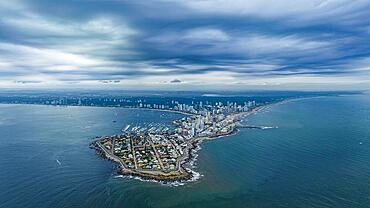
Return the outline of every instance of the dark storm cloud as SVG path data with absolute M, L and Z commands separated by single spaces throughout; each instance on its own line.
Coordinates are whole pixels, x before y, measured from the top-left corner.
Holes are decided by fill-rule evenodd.
M 178 83 L 181 83 L 182 81 L 178 79 L 173 79 L 175 80 L 171 80 L 170 83 L 176 83 L 174 84 Z
M 328 79 L 337 77 L 368 80 L 370 69 L 370 17 L 368 1 L 328 1 L 320 0 L 310 1 L 300 0 L 292 2 L 285 0 L 280 1 L 262 0 L 243 1 L 237 0 L 231 2 L 221 1 L 191 1 L 159 0 L 147 2 L 141 1 L 131 1 L 69 0 L 61 1 L 31 0 L 0 3 L 0 78 L 33 82 L 53 81 L 74 81 L 101 80 L 111 83 L 109 80 L 131 79 L 172 76 L 172 80 L 184 80 L 180 76 L 198 75 L 199 79 L 208 79 L 206 75 L 214 73 L 230 76 L 237 81 L 246 77 L 259 79 L 263 78 L 309 76 Z

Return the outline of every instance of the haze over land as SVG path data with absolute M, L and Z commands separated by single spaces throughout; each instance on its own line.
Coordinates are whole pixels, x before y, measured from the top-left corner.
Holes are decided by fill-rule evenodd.
M 57 1 L 35 0 L 0 1 L 0 88 L 73 88 L 174 89 L 306 89 L 314 90 L 351 89 L 369 89 L 370 83 L 370 10 L 370 2 L 365 0 L 338 0 L 334 1 L 317 0 L 275 1 L 269 0 L 197 1 L 164 0 L 144 1 L 97 1 L 73 0 Z

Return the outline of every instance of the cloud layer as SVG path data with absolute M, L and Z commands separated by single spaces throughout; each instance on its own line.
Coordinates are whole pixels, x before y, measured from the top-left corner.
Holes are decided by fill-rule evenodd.
M 264 88 L 309 88 L 313 86 L 318 89 L 330 86 L 337 88 L 363 88 L 370 83 L 370 5 L 368 0 L 301 0 L 291 1 L 253 0 L 249 1 L 237 0 L 232 1 L 204 0 L 185 1 L 175 0 L 156 0 L 148 2 L 138 1 L 93 1 L 85 0 L 77 1 L 15 0 L 0 3 L 0 83 L 0 87 L 34 86 L 49 87 L 74 85 L 94 87 L 150 87 L 165 88 L 169 85 L 176 88 L 187 87 L 229 88 L 246 89 L 260 86 Z

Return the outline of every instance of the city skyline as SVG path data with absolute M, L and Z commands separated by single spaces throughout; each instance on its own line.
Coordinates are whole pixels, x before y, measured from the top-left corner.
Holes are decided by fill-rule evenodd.
M 0 3 L 0 88 L 49 88 L 140 89 L 241 90 L 253 89 L 338 90 L 370 89 L 370 47 L 368 43 L 370 38 L 369 15 L 370 2 L 364 0 L 354 1 L 345 0 L 337 1 L 314 0 L 283 1 L 275 2 L 270 0 L 254 1 L 194 1 L 158 0 L 147 2 L 116 1 L 69 1 L 17 0 Z

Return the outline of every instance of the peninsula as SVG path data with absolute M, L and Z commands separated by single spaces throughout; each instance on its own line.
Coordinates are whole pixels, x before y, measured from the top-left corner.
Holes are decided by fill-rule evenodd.
M 213 105 L 205 105 L 201 102 L 193 105 L 189 105 L 176 103 L 174 107 L 166 109 L 160 107 L 159 110 L 163 110 L 184 113 L 185 117 L 173 121 L 175 128 L 172 130 L 168 128 L 159 129 L 154 127 L 147 129 L 148 128 L 132 127 L 128 126 L 122 130 L 122 134 L 109 136 L 98 137 L 98 139 L 92 143 L 91 147 L 95 149 L 103 157 L 117 162 L 119 165 L 118 173 L 122 175 L 138 176 L 144 179 L 151 179 L 168 182 L 177 181 L 184 181 L 192 179 L 192 170 L 187 165 L 193 158 L 198 146 L 202 141 L 232 134 L 239 128 L 264 128 L 255 126 L 242 126 L 239 122 L 242 115 L 254 113 L 267 105 L 257 105 L 255 101 L 245 102 L 243 106 L 235 103 L 229 103 L 225 104 L 218 102 Z

